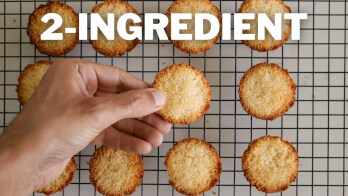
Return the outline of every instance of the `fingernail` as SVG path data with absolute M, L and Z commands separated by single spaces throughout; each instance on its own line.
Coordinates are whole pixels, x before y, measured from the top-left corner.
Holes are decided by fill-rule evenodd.
M 155 106 L 163 106 L 165 104 L 166 96 L 162 91 L 156 90 L 154 90 L 151 92 L 155 100 Z

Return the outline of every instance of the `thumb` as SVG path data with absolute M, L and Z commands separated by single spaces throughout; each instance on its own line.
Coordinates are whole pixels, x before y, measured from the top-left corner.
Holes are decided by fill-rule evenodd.
M 145 116 L 155 112 L 162 108 L 165 103 L 166 99 L 166 95 L 162 91 L 151 88 L 146 89 L 139 89 L 128 91 L 124 93 L 119 94 L 114 97 L 114 101 L 112 96 L 108 98 L 112 100 L 110 106 L 115 108 L 113 109 L 119 111 L 115 113 L 117 113 L 120 119 L 131 118 L 135 118 Z
M 164 93 L 159 90 L 151 88 L 147 88 L 145 89 L 137 89 L 124 92 L 125 93 L 117 94 L 111 93 L 105 96 L 101 97 L 96 97 L 92 98 L 93 102 L 89 107 L 92 109 L 91 114 L 94 115 L 94 119 L 98 119 L 102 120 L 111 119 L 107 124 L 111 124 L 117 121 L 128 118 L 135 118 L 145 116 L 155 112 L 162 108 L 165 103 L 166 97 Z

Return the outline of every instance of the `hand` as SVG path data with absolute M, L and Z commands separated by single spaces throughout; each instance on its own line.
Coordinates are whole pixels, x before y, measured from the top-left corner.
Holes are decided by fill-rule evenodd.
M 37 89 L 18 116 L 14 119 L 0 138 L 0 162 L 4 159 L 19 171 L 22 171 L 20 178 L 33 184 L 29 189 L 29 193 L 38 189 L 57 178 L 63 170 L 71 157 L 89 144 L 105 145 L 136 153 L 143 154 L 149 153 L 152 147 L 158 146 L 162 143 L 163 135 L 170 131 L 171 125 L 155 114 L 165 103 L 165 95 L 160 91 L 150 88 L 150 85 L 115 67 L 88 62 L 77 59 L 62 59 L 54 62 L 46 73 Z M 6 181 L 13 183 L 6 188 L 13 186 L 18 190 L 18 180 L 11 172 L 12 180 Z M 25 172 L 30 178 L 26 179 L 21 167 L 25 167 Z M 7 167 L 0 163 L 0 172 Z M 0 196 L 2 186 L 0 181 Z

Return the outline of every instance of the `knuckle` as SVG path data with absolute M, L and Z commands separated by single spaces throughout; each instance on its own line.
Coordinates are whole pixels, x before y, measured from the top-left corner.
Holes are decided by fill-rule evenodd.
M 74 65 L 80 64 L 84 62 L 82 59 L 74 58 L 68 58 L 70 59 L 64 58 L 60 58 L 62 59 L 57 59 L 53 61 L 53 65 L 66 66 L 71 66 L 71 64 L 76 64 Z
M 162 144 L 163 140 L 163 135 L 161 134 L 157 131 L 156 131 L 152 138 L 153 138 L 153 140 L 152 145 L 156 147 Z
M 147 143 L 145 143 L 141 145 L 135 145 L 133 151 L 139 154 L 147 154 L 151 152 L 151 144 Z
M 166 125 L 164 129 L 166 131 L 164 131 L 166 134 L 170 132 L 172 128 L 172 125 L 168 123 L 166 123 Z
M 127 99 L 128 99 L 123 105 L 124 109 L 136 112 L 140 112 L 142 110 L 143 106 L 143 97 L 136 93 L 133 92 L 129 94 Z

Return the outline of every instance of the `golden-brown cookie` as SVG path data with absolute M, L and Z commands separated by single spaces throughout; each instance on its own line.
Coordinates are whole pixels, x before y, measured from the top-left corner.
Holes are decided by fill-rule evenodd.
M 263 52 L 274 50 L 282 46 L 289 38 L 291 30 L 291 20 L 285 20 L 283 16 L 284 13 L 291 13 L 291 9 L 281 0 L 245 0 L 239 9 L 238 13 L 255 13 L 255 20 L 245 20 L 245 23 L 250 23 L 250 30 L 245 30 L 244 33 L 247 34 L 255 34 L 255 40 L 243 40 L 242 42 L 246 45 L 250 47 L 251 49 Z M 270 33 L 266 29 L 265 34 L 265 40 L 258 40 L 258 30 L 257 13 L 266 13 L 268 17 L 274 21 L 274 13 L 282 13 L 282 35 L 281 40 L 275 40 Z
M 244 153 L 242 159 L 242 169 L 243 169 L 245 178 L 249 181 L 252 186 L 256 186 L 257 190 L 269 193 L 273 193 L 282 191 L 287 190 L 291 183 L 295 181 L 297 177 L 298 165 L 298 159 L 297 152 L 290 142 L 286 141 L 279 137 L 265 136 L 260 138 L 252 141 Z
M 104 146 L 101 146 L 94 152 L 89 162 L 90 180 L 91 184 L 101 193 L 105 195 L 112 196 L 122 196 L 129 195 L 136 191 L 137 188 L 140 184 L 144 175 L 144 171 L 143 162 L 141 156 L 139 155 L 108 147 Z
M 76 166 L 75 159 L 76 158 L 72 157 L 67 165 L 64 170 L 62 174 L 56 179 L 52 182 L 38 190 L 37 192 L 47 194 L 45 195 L 50 195 L 61 191 L 67 187 L 71 182 L 73 180 L 74 174 L 76 170 Z
M 184 63 L 177 65 L 175 62 L 172 66 L 168 66 L 159 72 L 158 72 L 156 76 L 153 84 L 153 88 L 159 89 L 166 94 L 166 102 L 163 108 L 157 112 L 160 115 L 168 122 L 174 124 L 188 124 L 194 121 L 198 118 L 202 116 L 206 113 L 210 106 L 211 92 L 208 81 L 204 78 L 203 73 L 196 68 L 188 65 Z
M 78 26 L 79 21 L 78 18 L 78 14 L 69 6 L 63 3 L 56 1 L 49 1 L 46 5 L 41 5 L 30 15 L 27 29 L 27 33 L 30 39 L 30 42 L 35 45 L 38 50 L 42 53 L 51 56 L 60 56 L 72 50 L 77 44 L 79 40 L 78 35 Z M 63 33 L 63 40 L 41 40 L 41 34 L 49 28 L 53 24 L 53 20 L 51 20 L 46 23 L 42 22 L 41 19 L 46 13 L 57 13 L 62 17 L 63 23 L 54 33 Z M 76 33 L 65 33 L 65 28 L 76 28 Z
M 222 19 L 220 10 L 209 0 L 178 0 L 173 2 L 169 8 L 166 14 L 169 20 L 169 24 L 166 28 L 166 32 L 168 37 L 176 48 L 183 51 L 191 54 L 196 53 L 203 52 L 209 50 L 212 46 L 214 44 L 218 41 L 221 34 L 221 29 Z M 195 37 L 194 32 L 195 24 L 194 20 L 195 18 L 194 13 L 204 13 L 211 14 L 217 17 L 220 23 L 220 30 L 217 36 L 210 40 L 195 40 L 194 37 Z M 187 23 L 187 30 L 182 30 L 181 33 L 192 34 L 193 40 L 171 40 L 171 13 L 192 13 L 192 19 L 188 21 L 183 20 L 181 23 Z M 204 32 L 208 32 L 210 28 L 210 24 L 205 21 L 203 25 L 204 27 Z
M 239 93 L 240 101 L 244 110 L 252 116 L 260 119 L 269 120 L 273 120 L 287 112 L 294 104 L 295 100 L 296 86 L 293 80 L 289 75 L 288 71 L 280 67 L 276 64 L 270 63 L 260 63 L 248 69 L 240 81 L 239 86 Z
M 98 40 L 89 40 L 95 50 L 105 56 L 110 57 L 121 56 L 128 52 L 129 52 L 135 48 L 139 42 L 139 39 L 131 40 L 123 40 L 118 33 L 115 29 L 115 35 L 114 40 L 107 40 L 103 33 L 100 30 L 98 33 Z M 106 21 L 107 17 L 107 13 L 115 13 L 115 25 L 117 22 L 119 17 L 124 14 L 129 13 L 133 13 L 139 15 L 138 13 L 131 5 L 124 1 L 118 0 L 106 0 L 105 2 L 95 5 L 92 10 L 92 13 L 97 13 Z M 141 23 L 134 24 L 131 20 L 128 20 L 126 27 L 128 32 L 130 26 L 141 26 Z
M 187 138 L 180 141 L 173 146 L 167 153 L 165 159 L 165 164 L 169 178 L 169 184 L 175 188 L 179 192 L 186 195 L 198 195 L 203 193 L 209 190 L 214 187 L 217 183 L 219 179 L 222 169 L 221 161 L 219 155 L 214 147 L 209 143 L 205 141 L 199 139 L 193 138 Z
M 40 82 L 42 78 L 52 63 L 51 61 L 44 61 L 42 60 L 35 63 L 27 65 L 24 70 L 21 74 L 18 79 L 18 83 L 16 91 L 17 91 L 18 98 L 19 102 L 23 105 L 27 102 L 36 89 Z

